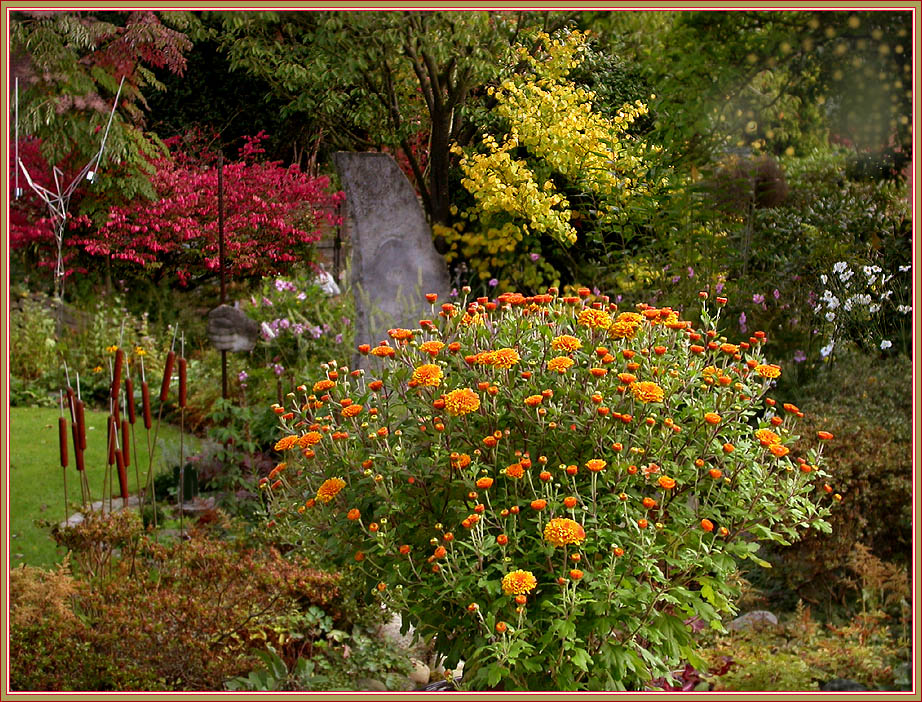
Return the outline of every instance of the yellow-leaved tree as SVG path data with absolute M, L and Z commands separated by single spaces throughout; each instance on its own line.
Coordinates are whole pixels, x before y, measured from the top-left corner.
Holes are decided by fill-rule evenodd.
M 623 222 L 632 201 L 641 195 L 648 201 L 655 187 L 649 181 L 646 156 L 654 151 L 641 140 L 628 134 L 628 128 L 648 110 L 642 101 L 624 104 L 615 115 L 606 115 L 593 108 L 594 93 L 569 80 L 569 72 L 580 64 L 587 49 L 588 33 L 573 30 L 554 37 L 539 32 L 530 43 L 516 46 L 519 70 L 488 90 L 495 103 L 488 117 L 501 134 L 485 133 L 478 144 L 465 150 L 455 145 L 454 151 L 461 156 L 462 185 L 473 197 L 474 205 L 459 213 L 460 222 L 437 231 L 452 244 L 449 260 L 464 258 L 482 281 L 490 278 L 499 289 L 520 288 L 532 289 L 559 282 L 559 273 L 541 252 L 553 248 L 561 259 L 580 238 L 601 236 L 605 229 Z M 530 254 L 533 265 L 521 266 Z

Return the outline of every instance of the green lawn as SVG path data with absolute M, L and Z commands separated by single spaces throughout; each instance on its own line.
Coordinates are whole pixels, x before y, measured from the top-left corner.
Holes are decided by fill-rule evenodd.
M 49 528 L 37 525 L 37 521 L 61 522 L 64 518 L 64 474 L 59 462 L 58 429 L 59 409 L 14 407 L 10 409 L 10 463 L 9 467 L 11 551 L 10 566 L 14 567 L 23 563 L 40 567 L 50 567 L 63 556 L 51 538 Z M 85 458 L 87 478 L 93 501 L 102 499 L 105 473 L 106 413 L 86 411 L 87 447 Z M 179 435 L 178 428 L 164 424 L 160 428 L 154 450 L 154 472 L 163 470 L 160 453 L 165 447 L 168 454 L 178 457 Z M 74 464 L 73 445 L 68 443 L 69 465 L 67 469 L 68 515 L 80 509 L 80 484 Z M 139 417 L 135 427 L 135 438 L 140 460 L 137 464 L 143 481 L 148 463 L 147 434 Z M 128 468 L 129 490 L 135 492 L 135 456 L 131 455 L 132 465 Z M 187 456 L 192 440 L 187 433 L 184 439 Z M 118 480 L 113 474 L 113 492 L 118 496 Z

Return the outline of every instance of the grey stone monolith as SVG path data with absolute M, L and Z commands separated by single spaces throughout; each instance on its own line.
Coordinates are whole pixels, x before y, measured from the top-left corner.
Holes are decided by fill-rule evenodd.
M 352 261 L 351 280 L 355 298 L 355 342 L 374 345 L 387 338 L 387 329 L 395 327 L 417 328 L 419 319 L 431 316 L 431 308 L 423 295 L 436 292 L 444 301 L 450 287 L 446 261 L 434 248 L 430 229 L 416 194 L 406 177 L 389 154 L 339 152 L 333 157 L 344 188 L 352 242 Z M 356 354 L 352 363 L 353 368 L 370 367 L 369 359 Z

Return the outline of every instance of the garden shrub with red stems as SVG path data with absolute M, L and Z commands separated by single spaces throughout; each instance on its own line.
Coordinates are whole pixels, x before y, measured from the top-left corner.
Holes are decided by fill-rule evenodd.
M 760 541 L 790 542 L 806 528 L 825 530 L 834 495 L 820 440 L 833 439 L 826 431 L 795 452 L 800 409 L 768 397 L 781 368 L 764 361 L 762 332 L 732 343 L 715 332 L 725 299 L 703 304 L 699 330 L 671 309 L 640 305 L 627 312 L 585 288 L 562 298 L 553 287 L 547 294 L 525 297 L 517 293 L 440 303 L 431 294 L 432 315 L 413 329 L 390 329 L 387 339 L 361 345 L 369 370 L 351 370 L 332 361 L 276 408 L 283 435 L 274 446 L 282 460 L 262 484 L 272 512 L 268 527 L 278 543 L 307 547 L 334 566 L 355 565 L 364 575 L 367 592 L 398 611 L 453 664 L 465 659 L 463 686 L 468 688 L 640 690 L 654 678 L 669 678 L 682 659 L 702 668 L 688 620 L 696 616 L 717 630 L 724 615 L 733 612 L 738 560 L 770 565 L 756 556 Z

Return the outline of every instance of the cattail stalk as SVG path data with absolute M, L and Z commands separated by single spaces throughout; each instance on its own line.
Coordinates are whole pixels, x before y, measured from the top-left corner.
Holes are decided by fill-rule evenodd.
M 122 450 L 116 450 L 115 457 L 120 491 L 120 495 L 123 501 L 123 507 L 126 505 L 129 498 L 129 494 L 127 480 L 127 472 Z
M 66 524 L 68 517 L 67 473 L 66 469 L 68 464 L 67 435 L 67 419 L 64 415 L 63 397 L 63 393 L 59 394 L 61 416 L 59 418 L 59 443 L 60 459 L 64 488 L 64 498 L 65 512 L 64 519 Z
M 133 386 L 133 382 L 129 374 L 126 378 L 125 386 L 126 406 L 128 420 L 132 426 L 134 425 L 136 420 L 136 414 L 134 402 Z
M 179 386 L 178 397 L 178 404 L 181 409 L 186 409 L 187 391 L 187 386 L 186 382 L 187 378 L 187 363 L 185 357 L 180 357 L 178 360 Z
M 131 454 L 129 448 L 129 423 L 127 419 L 121 419 L 121 450 L 125 466 L 128 467 L 131 465 Z
M 167 355 L 165 363 L 164 372 L 160 395 L 160 400 L 161 404 L 165 403 L 168 398 L 172 374 L 176 356 L 175 352 L 171 350 Z
M 111 391 L 111 398 L 117 403 L 120 390 L 122 369 L 123 369 L 124 357 L 123 351 L 120 348 L 115 351 L 115 360 L 113 372 Z

